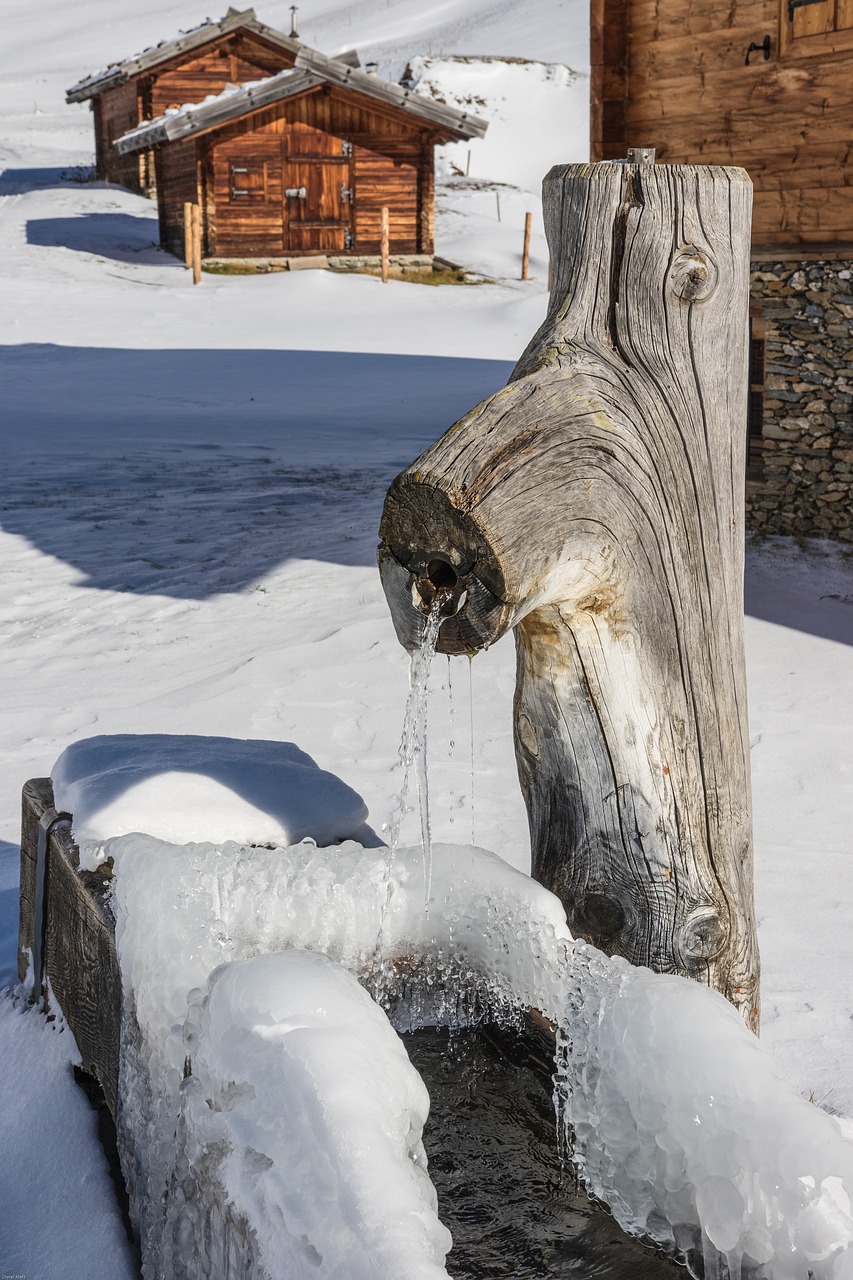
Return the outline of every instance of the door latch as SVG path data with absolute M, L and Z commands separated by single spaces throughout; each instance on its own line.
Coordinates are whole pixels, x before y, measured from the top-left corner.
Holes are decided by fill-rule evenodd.
M 286 188 L 284 193 L 286 198 L 307 199 L 307 188 L 303 186 L 298 188 Z

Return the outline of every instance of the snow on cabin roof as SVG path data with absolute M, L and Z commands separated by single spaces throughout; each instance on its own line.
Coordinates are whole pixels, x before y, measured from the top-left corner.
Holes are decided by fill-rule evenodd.
M 66 103 L 74 103 L 89 99 L 181 54 L 190 52 L 216 38 L 240 29 L 248 30 L 294 55 L 301 47 L 300 42 L 260 22 L 251 8 L 243 11 L 230 8 L 224 18 L 218 21 L 207 20 L 169 40 L 163 41 L 127 59 L 115 63 L 80 80 L 66 92 Z
M 206 131 L 260 108 L 328 83 L 337 85 L 392 106 L 436 128 L 440 133 L 453 138 L 483 137 L 487 128 L 487 122 L 469 114 L 432 101 L 410 90 L 370 75 L 342 62 L 301 46 L 296 58 L 296 66 L 270 77 L 238 86 L 231 86 L 197 104 L 186 104 L 154 120 L 145 122 L 125 134 L 114 143 L 117 153 L 125 154 Z

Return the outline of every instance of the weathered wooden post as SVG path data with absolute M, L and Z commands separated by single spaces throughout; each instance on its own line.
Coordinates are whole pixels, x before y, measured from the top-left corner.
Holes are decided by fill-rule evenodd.
M 200 208 L 199 204 L 193 204 L 191 211 L 192 235 L 192 259 L 193 281 L 194 285 L 199 284 L 201 280 L 201 229 Z
M 420 642 L 424 608 L 441 596 L 440 651 L 458 654 L 488 646 L 512 627 L 516 628 L 515 754 L 530 821 L 534 875 L 562 898 L 575 933 L 635 963 L 695 977 L 721 990 L 757 1030 L 759 965 L 753 909 L 750 786 L 744 674 L 742 587 L 748 280 L 751 185 L 743 169 L 655 165 L 640 151 L 625 161 L 554 168 L 544 183 L 545 221 L 554 274 L 548 314 L 505 387 L 471 411 L 392 483 L 381 522 L 380 568 L 398 634 L 408 648 Z
M 381 278 L 383 283 L 387 283 L 389 278 L 390 227 L 390 215 L 388 206 L 382 206 L 381 211 L 380 234 L 381 266 Z
M 528 280 L 530 240 L 531 236 L 532 214 L 528 211 L 525 216 L 525 220 L 523 246 L 521 276 L 522 281 Z
M 186 270 L 192 270 L 193 264 L 193 220 L 192 211 L 193 207 L 192 202 L 184 202 L 183 208 L 184 212 L 184 219 L 183 223 L 184 231 L 184 244 L 185 266 Z

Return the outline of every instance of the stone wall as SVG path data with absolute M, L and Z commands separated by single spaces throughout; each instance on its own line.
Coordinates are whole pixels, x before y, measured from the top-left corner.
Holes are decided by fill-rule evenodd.
M 747 483 L 746 528 L 761 532 L 812 535 L 853 542 L 853 260 L 836 260 L 753 262 L 751 280 L 752 300 L 766 326 L 763 442 Z

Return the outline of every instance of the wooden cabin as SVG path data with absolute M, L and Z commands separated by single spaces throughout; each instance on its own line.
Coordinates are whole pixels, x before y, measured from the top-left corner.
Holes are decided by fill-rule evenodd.
M 390 210 L 390 252 L 396 255 L 433 254 L 434 202 L 434 145 L 448 140 L 483 136 L 486 123 L 302 46 L 291 70 L 139 126 L 116 142 L 115 151 L 126 157 L 154 149 L 161 243 L 176 253 L 183 254 L 185 203 L 200 205 L 203 256 L 220 258 L 301 257 L 314 255 L 369 256 L 380 253 L 381 207 Z
M 293 65 L 301 43 L 259 22 L 252 9 L 241 11 L 231 9 L 222 21 L 206 23 L 81 80 L 66 92 L 67 103 L 89 101 L 94 114 L 96 168 L 99 179 L 116 182 L 142 194 L 153 194 L 155 179 L 152 153 L 147 149 L 123 155 L 116 152 L 112 144 L 130 129 L 190 102 L 197 103 L 229 86 L 269 77 Z
M 729 0 L 724 7 L 709 0 L 592 0 L 591 148 L 593 161 L 624 157 L 628 146 L 655 146 L 660 162 L 744 166 L 754 183 L 749 454 L 747 517 L 752 529 L 853 539 L 853 0 Z

